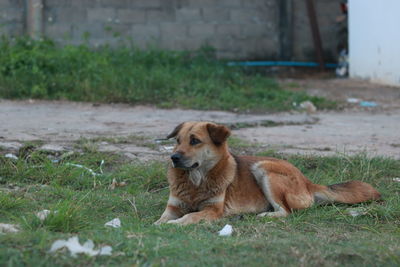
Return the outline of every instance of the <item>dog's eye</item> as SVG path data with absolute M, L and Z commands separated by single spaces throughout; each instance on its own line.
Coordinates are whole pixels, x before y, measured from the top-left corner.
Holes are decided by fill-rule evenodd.
M 177 144 L 180 144 L 180 139 L 178 137 L 176 140 Z
M 201 141 L 200 140 L 196 138 L 192 138 L 190 141 L 190 145 L 196 145 L 201 143 Z

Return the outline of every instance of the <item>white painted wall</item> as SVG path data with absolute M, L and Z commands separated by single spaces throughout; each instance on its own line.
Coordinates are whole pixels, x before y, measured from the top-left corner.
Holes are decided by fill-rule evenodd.
M 349 0 L 349 57 L 350 77 L 366 79 L 375 82 L 391 85 L 400 86 L 400 0 Z

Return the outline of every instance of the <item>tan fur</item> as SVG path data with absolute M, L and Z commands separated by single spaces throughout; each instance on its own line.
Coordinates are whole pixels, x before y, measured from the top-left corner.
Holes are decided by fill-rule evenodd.
M 172 163 L 168 171 L 168 179 L 170 191 L 170 197 L 166 209 L 159 220 L 155 224 L 165 223 L 186 224 L 196 223 L 202 220 L 209 221 L 215 220 L 228 215 L 243 213 L 259 213 L 259 216 L 284 217 L 295 210 L 307 208 L 315 203 L 327 203 L 336 202 L 352 204 L 380 198 L 380 194 L 369 184 L 359 181 L 355 181 L 329 186 L 317 185 L 308 180 L 299 170 L 287 161 L 266 157 L 234 156 L 229 152 L 226 140 L 230 134 L 230 130 L 223 126 L 207 122 L 188 122 L 178 125 L 168 138 L 175 137 L 178 142 L 173 152 L 182 156 L 182 163 L 184 167 L 175 168 Z M 190 144 L 193 138 L 200 140 L 199 144 Z

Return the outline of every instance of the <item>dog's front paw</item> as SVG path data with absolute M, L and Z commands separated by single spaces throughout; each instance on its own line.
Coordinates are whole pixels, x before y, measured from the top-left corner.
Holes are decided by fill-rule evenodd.
M 181 224 L 181 221 L 178 219 L 174 219 L 176 220 L 170 220 L 166 223 L 169 224 Z
M 170 220 L 169 219 L 167 223 L 169 224 L 186 225 L 196 223 L 199 221 L 196 216 L 193 216 L 192 214 L 188 214 L 182 217 L 177 219 Z
M 168 222 L 168 219 L 164 218 L 161 217 L 161 218 L 154 222 L 153 225 L 158 225 Z
M 186 219 L 182 217 L 182 218 L 171 220 L 170 220 L 166 223 L 171 224 L 184 225 L 189 224 L 188 220 L 186 220 Z

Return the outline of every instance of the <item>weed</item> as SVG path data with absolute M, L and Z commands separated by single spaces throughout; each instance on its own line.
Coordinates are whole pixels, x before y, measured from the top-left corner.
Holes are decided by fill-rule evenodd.
M 27 200 L 22 197 L 17 197 L 12 195 L 8 193 L 5 193 L 0 191 L 0 213 L 2 212 L 6 212 L 10 210 L 22 207 L 26 202 Z
M 218 109 L 242 111 L 277 111 L 293 109 L 292 103 L 310 100 L 320 109 L 336 107 L 334 103 L 323 98 L 310 96 L 305 93 L 282 90 L 274 80 L 256 73 L 245 73 L 240 67 L 228 67 L 224 61 L 219 61 L 210 56 L 209 48 L 194 53 L 165 51 L 153 49 L 145 51 L 129 46 L 122 46 L 116 49 L 104 46 L 94 50 L 85 45 L 75 46 L 58 46 L 51 40 L 36 41 L 24 38 L 20 38 L 13 41 L 3 38 L 0 43 L 0 97 L 13 98 L 66 99 L 76 101 L 119 102 L 137 104 L 154 104 L 165 108 L 178 107 L 201 109 Z
M 63 200 L 55 205 L 52 209 L 49 215 L 41 222 L 36 216 L 30 215 L 28 222 L 24 225 L 27 229 L 34 230 L 43 227 L 50 231 L 54 232 L 71 233 L 78 232 L 84 230 L 89 224 L 88 218 L 84 209 L 85 203 L 85 199 L 79 200 Z

